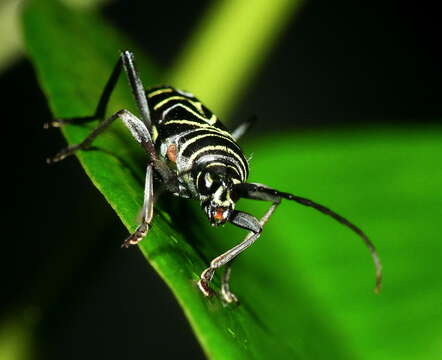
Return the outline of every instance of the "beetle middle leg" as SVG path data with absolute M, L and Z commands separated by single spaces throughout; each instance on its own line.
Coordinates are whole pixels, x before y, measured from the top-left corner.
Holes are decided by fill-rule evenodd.
M 128 247 L 136 244 L 144 238 L 147 234 L 151 220 L 152 220 L 153 216 L 154 195 L 153 190 L 153 169 L 151 164 L 148 164 L 146 171 L 145 183 L 144 196 L 144 201 L 142 211 L 142 218 L 141 223 L 133 233 L 123 242 L 122 247 Z
M 120 118 L 124 123 L 138 143 L 148 152 L 151 157 L 151 160 L 156 164 L 160 161 L 157 154 L 150 134 L 144 123 L 137 117 L 127 110 L 122 109 L 100 123 L 81 143 L 64 148 L 51 159 L 48 159 L 48 163 L 57 162 L 71 155 L 78 150 L 87 149 L 96 137 L 106 130 L 115 120 Z
M 148 130 L 143 122 L 127 110 L 120 110 L 109 118 L 100 123 L 98 127 L 85 139 L 81 143 L 66 148 L 60 151 L 52 160 L 52 162 L 59 161 L 72 154 L 78 150 L 87 148 L 97 136 L 101 133 L 116 119 L 121 118 L 126 126 L 130 131 L 132 135 L 143 147 L 150 154 L 150 161 L 146 171 L 144 199 L 142 222 L 137 228 L 135 232 L 128 237 L 123 244 L 123 248 L 135 244 L 142 240 L 147 233 L 153 216 L 153 206 L 154 202 L 153 189 L 153 169 L 157 170 L 163 178 L 168 180 L 169 183 L 172 183 L 171 179 L 174 175 L 164 162 L 159 158 L 155 150 Z
M 120 110 L 111 116 L 100 123 L 81 143 L 67 147 L 58 152 L 54 157 L 46 159 L 48 163 L 52 163 L 60 161 L 69 156 L 73 154 L 78 150 L 87 149 L 96 137 L 102 133 L 110 125 L 117 119 L 130 112 L 126 110 Z

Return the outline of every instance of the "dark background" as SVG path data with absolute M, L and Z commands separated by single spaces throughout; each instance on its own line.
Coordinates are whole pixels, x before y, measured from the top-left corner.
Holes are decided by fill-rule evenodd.
M 180 356 L 195 359 L 204 357 L 181 311 L 166 287 L 145 261 L 137 249 L 121 250 L 120 245 L 127 233 L 117 217 L 85 175 L 74 157 L 50 167 L 43 160 L 65 145 L 58 130 L 42 130 L 42 123 L 52 118 L 28 60 L 21 60 L 1 76 L 4 139 L 3 143 L 4 215 L 2 254 L 2 318 L 25 306 L 29 317 L 35 320 L 44 359 L 139 358 L 146 350 L 165 359 Z M 308 1 L 288 27 L 239 102 L 231 122 L 237 122 L 253 113 L 260 119 L 250 136 L 258 136 L 261 131 L 281 131 L 289 127 L 297 131 L 323 131 L 337 127 L 369 126 L 374 123 L 387 123 L 402 127 L 415 123 L 439 122 L 441 118 L 442 76 L 437 11 L 428 5 L 413 6 L 397 1 L 373 1 L 368 5 L 353 1 L 322 1 Z M 167 68 L 173 61 L 208 6 L 205 2 L 157 2 L 153 5 L 141 0 L 111 2 L 102 9 L 103 15 L 144 48 L 146 53 L 162 68 Z

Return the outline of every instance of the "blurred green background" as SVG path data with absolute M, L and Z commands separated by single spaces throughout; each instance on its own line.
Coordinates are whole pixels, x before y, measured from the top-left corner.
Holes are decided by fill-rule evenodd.
M 398 2 L 372 2 L 370 6 L 348 1 L 308 1 L 288 14 L 264 53 L 258 54 L 250 71 L 242 70 L 241 84 L 232 99 L 216 102 L 216 94 L 228 91 L 237 78 L 217 81 L 214 95 L 186 86 L 232 125 L 255 113 L 260 120 L 242 146 L 251 157 L 251 181 L 261 182 L 317 200 L 349 217 L 363 228 L 377 245 L 385 268 L 384 292 L 378 297 L 372 295 L 373 273 L 368 253 L 355 236 L 323 216 L 294 204 L 284 203 L 269 224 L 261 240 L 235 264 L 233 285 L 247 310 L 253 304 L 260 309 L 259 322 L 271 318 L 293 328 L 293 333 L 285 331 L 280 343 L 291 343 L 298 358 L 442 359 L 442 308 L 440 218 L 442 211 L 441 173 L 441 74 L 437 26 L 432 9 L 410 7 Z M 127 233 L 114 213 L 96 191 L 73 158 L 56 167 L 45 167 L 43 159 L 65 144 L 56 131 L 42 131 L 42 123 L 52 118 L 29 61 L 22 56 L 13 0 L 0 5 L 3 28 L 0 45 L 2 57 L 1 87 L 7 111 L 5 153 L 8 185 L 4 201 L 7 206 L 2 264 L 4 269 L 0 339 L 0 358 L 101 358 L 176 357 L 203 358 L 203 354 L 172 295 L 136 250 L 121 251 L 118 246 Z M 221 1 L 174 4 L 146 4 L 142 1 L 114 1 L 97 4 L 100 14 L 138 45 L 165 78 L 190 83 L 172 71 L 184 63 L 200 37 L 209 43 L 198 60 L 231 65 L 203 34 Z M 234 237 L 239 240 L 243 233 L 228 226 L 221 230 L 205 229 L 204 233 L 216 238 L 215 248 L 227 248 Z M 240 206 L 254 213 L 263 212 L 262 204 L 240 202 Z M 279 290 L 271 295 L 265 293 L 266 287 Z M 270 333 L 280 333 L 282 329 L 266 329 Z

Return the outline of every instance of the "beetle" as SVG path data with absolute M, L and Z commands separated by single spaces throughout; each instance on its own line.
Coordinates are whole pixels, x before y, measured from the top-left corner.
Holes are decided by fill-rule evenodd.
M 226 303 L 233 303 L 239 301 L 230 289 L 229 284 L 232 260 L 257 240 L 263 228 L 282 200 L 287 199 L 315 209 L 329 216 L 349 228 L 362 238 L 370 252 L 376 268 L 376 293 L 381 289 L 382 267 L 375 247 L 362 230 L 346 219 L 328 208 L 313 201 L 299 196 L 277 190 L 262 184 L 247 182 L 249 170 L 247 160 L 237 142 L 250 126 L 251 119 L 230 132 L 219 119 L 192 94 L 169 86 L 162 86 L 145 89 L 138 74 L 132 52 L 127 50 L 122 52 L 103 91 L 94 114 L 89 117 L 61 119 L 54 119 L 51 125 L 56 127 L 71 123 L 102 119 L 96 128 L 80 143 L 63 149 L 47 162 L 51 163 L 59 161 L 79 150 L 88 148 L 94 139 L 105 130 L 115 119 L 121 119 L 132 135 L 149 156 L 146 168 L 142 220 L 136 229 L 124 242 L 122 246 L 127 247 L 138 243 L 147 235 L 153 217 L 154 197 L 154 173 L 159 177 L 163 187 L 175 196 L 198 200 L 210 223 L 215 227 L 228 222 L 249 232 L 242 242 L 212 260 L 208 268 L 203 271 L 198 282 L 198 287 L 205 296 L 210 296 L 213 292 L 209 286 L 216 270 L 225 266 L 225 270 L 221 283 L 221 296 Z M 104 120 L 106 106 L 122 70 L 126 73 L 132 93 L 139 111 L 139 117 L 124 108 Z M 271 205 L 262 218 L 258 219 L 252 215 L 235 208 L 236 202 L 241 198 L 269 201 Z

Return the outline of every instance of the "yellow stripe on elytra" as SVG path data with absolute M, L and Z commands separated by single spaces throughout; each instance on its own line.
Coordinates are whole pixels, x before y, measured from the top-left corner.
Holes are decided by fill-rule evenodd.
M 190 108 L 186 106 L 183 104 L 176 104 L 176 106 L 179 106 L 183 108 L 190 113 L 203 121 L 209 124 L 209 125 L 213 125 L 216 121 L 217 119 L 215 115 L 211 115 L 213 116 L 209 119 L 203 115 L 200 114 L 194 111 Z
M 227 152 L 229 154 L 234 156 L 239 162 L 242 165 L 243 169 L 240 169 L 241 175 L 241 179 L 245 181 L 245 173 L 247 168 L 243 160 L 236 152 L 225 146 L 219 145 L 215 145 L 217 146 L 207 146 L 200 149 L 192 154 L 189 159 L 189 162 L 192 163 L 200 154 L 209 150 L 216 151 L 218 150 Z
M 170 88 L 161 88 L 163 89 L 159 89 L 155 91 L 151 92 L 148 94 L 148 98 L 151 98 L 157 95 L 165 93 L 173 92 L 174 90 Z
M 155 105 L 153 109 L 157 110 L 166 104 L 170 101 L 175 100 L 182 100 L 187 102 L 193 105 L 199 112 L 196 112 L 184 104 L 180 103 L 174 105 L 163 112 L 163 118 L 165 117 L 165 113 L 172 109 L 173 107 L 177 106 L 181 107 L 203 121 L 211 125 L 215 124 L 217 122 L 217 118 L 214 114 L 209 118 L 206 117 L 202 108 L 202 104 L 200 102 L 194 101 L 182 96 L 171 96 Z
M 161 107 L 166 104 L 170 101 L 177 100 L 187 100 L 189 99 L 183 96 L 170 96 L 156 104 L 153 109 L 156 110 L 157 110 Z
M 236 145 L 232 140 L 214 131 L 213 133 L 207 133 L 200 135 L 195 136 L 188 140 L 180 147 L 179 154 L 180 156 L 189 146 L 197 141 L 206 137 L 215 137 L 223 139 L 229 141 L 234 145 Z
M 205 113 L 202 107 L 202 103 L 200 102 L 194 101 L 187 99 L 189 102 L 195 106 L 201 115 L 205 116 Z M 209 124 L 213 125 L 217 120 L 217 118 L 213 113 L 209 120 L 206 116 L 205 118 Z
M 206 166 L 207 168 L 215 166 L 222 166 L 233 169 L 237 175 L 241 177 L 241 175 L 236 167 L 233 166 L 229 164 L 227 164 L 220 162 L 214 162 L 212 163 L 211 163 Z
M 169 120 L 165 122 L 164 121 L 163 125 L 176 124 L 182 124 L 189 125 L 197 127 L 216 131 L 228 137 L 233 140 L 233 138 L 229 132 L 227 131 L 222 130 L 211 125 L 207 123 L 203 124 L 195 121 L 187 120 Z

